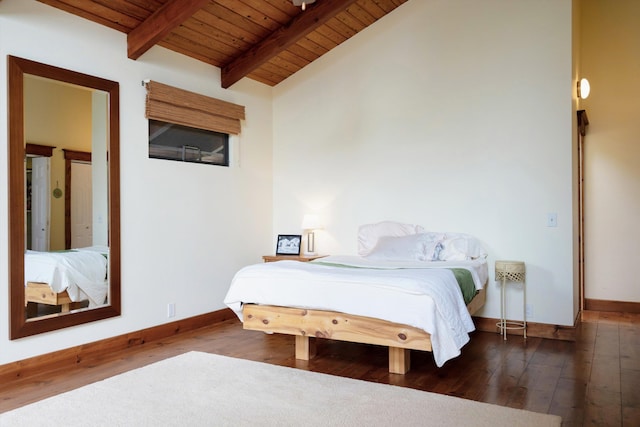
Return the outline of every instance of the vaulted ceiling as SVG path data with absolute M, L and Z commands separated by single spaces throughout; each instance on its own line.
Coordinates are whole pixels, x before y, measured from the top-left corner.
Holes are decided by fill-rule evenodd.
M 292 0 L 37 0 L 43 3 L 109 27 L 127 34 L 127 56 L 135 61 L 156 44 L 220 68 L 222 86 L 226 89 L 244 77 L 274 86 L 397 8 L 408 0 L 318 0 L 306 6 L 306 11 L 293 5 Z

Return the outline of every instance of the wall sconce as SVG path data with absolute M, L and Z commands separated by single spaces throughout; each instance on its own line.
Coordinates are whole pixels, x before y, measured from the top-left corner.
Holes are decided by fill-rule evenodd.
M 315 248 L 315 239 L 314 230 L 322 229 L 323 227 L 319 219 L 318 215 L 310 214 L 305 214 L 302 223 L 301 228 L 307 232 L 307 249 L 304 254 L 307 255 L 316 255 Z
M 589 81 L 585 78 L 581 78 L 577 83 L 577 90 L 578 98 L 582 99 L 586 99 L 589 96 L 590 92 L 590 86 Z

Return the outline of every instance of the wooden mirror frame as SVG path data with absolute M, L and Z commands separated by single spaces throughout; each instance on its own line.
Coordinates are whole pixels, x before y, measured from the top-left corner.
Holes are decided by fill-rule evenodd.
M 119 126 L 119 83 L 104 79 L 8 55 L 8 121 L 9 135 L 8 148 L 9 170 L 9 209 L 8 216 L 9 234 L 10 339 L 15 339 L 121 315 L 120 232 Z M 109 96 L 108 174 L 109 220 L 108 235 L 110 252 L 108 266 L 109 288 L 109 305 L 87 310 L 27 320 L 25 313 L 25 274 L 24 269 L 25 247 L 25 180 L 24 163 L 25 155 L 24 74 L 33 75 L 107 92 Z

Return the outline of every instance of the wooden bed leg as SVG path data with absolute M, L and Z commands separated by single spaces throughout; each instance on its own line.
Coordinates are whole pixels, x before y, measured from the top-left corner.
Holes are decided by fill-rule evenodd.
M 295 335 L 295 358 L 302 360 L 309 360 L 315 356 L 316 352 L 315 340 L 310 341 L 310 337 L 305 335 Z
M 73 302 L 69 303 L 69 310 L 75 310 L 83 308 L 83 305 L 81 301 L 77 302 Z
M 389 347 L 389 372 L 397 374 L 404 374 L 408 372 L 410 368 L 410 350 L 402 348 L 394 347 Z
M 26 313 L 27 319 L 33 318 L 38 316 L 38 307 L 36 303 L 31 302 L 31 303 L 26 304 Z

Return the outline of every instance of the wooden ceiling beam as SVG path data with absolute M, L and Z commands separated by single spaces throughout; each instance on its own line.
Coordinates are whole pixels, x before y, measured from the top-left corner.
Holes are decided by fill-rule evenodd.
M 129 58 L 135 60 L 160 41 L 168 34 L 199 10 L 207 4 L 210 0 L 169 0 L 161 7 L 138 26 L 128 33 L 127 40 L 127 53 Z
M 221 74 L 222 88 L 228 88 L 235 83 L 295 43 L 300 39 L 307 35 L 356 2 L 358 0 L 322 0 L 307 6 L 307 10 L 299 14 L 289 23 L 276 30 L 265 39 L 237 57 L 229 63 L 222 67 Z

